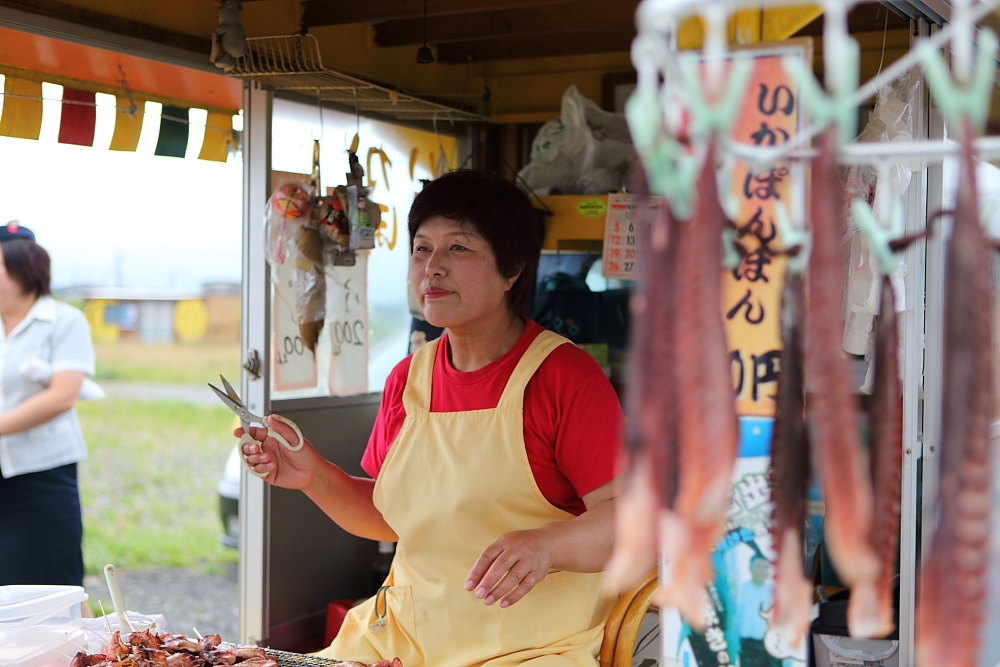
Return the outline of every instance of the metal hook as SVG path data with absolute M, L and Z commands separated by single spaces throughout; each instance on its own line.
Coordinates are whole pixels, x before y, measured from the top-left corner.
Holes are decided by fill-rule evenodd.
M 315 141 L 321 141 L 325 133 L 324 118 L 321 96 L 321 90 L 317 86 L 316 90 L 317 96 L 317 106 L 319 113 L 321 131 L 321 135 L 318 139 L 314 136 L 312 131 L 310 132 L 311 138 Z
M 360 113 L 358 99 L 357 89 L 355 86 L 352 90 L 354 102 L 355 109 L 356 123 L 356 134 L 360 135 Z
M 131 118 L 135 118 L 138 110 L 138 106 L 134 100 L 132 91 L 128 83 L 125 72 L 121 64 L 119 64 L 118 69 L 121 74 L 121 78 L 118 82 L 125 94 L 129 103 L 127 111 Z

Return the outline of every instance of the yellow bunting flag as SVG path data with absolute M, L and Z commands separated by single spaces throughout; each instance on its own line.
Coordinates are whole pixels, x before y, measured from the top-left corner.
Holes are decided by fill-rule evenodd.
M 4 78 L 4 101 L 2 113 L 0 117 L 0 135 L 18 138 L 37 140 L 40 134 L 42 119 L 42 83 L 10 76 Z
M 142 128 L 144 112 L 144 100 L 120 94 L 116 98 L 117 111 L 115 117 L 115 126 L 110 145 L 109 150 L 133 152 L 137 149 Z M 130 111 L 130 106 L 135 103 L 134 116 Z
M 226 162 L 231 148 L 235 144 L 232 128 L 232 112 L 208 111 L 203 142 L 198 158 L 204 160 Z

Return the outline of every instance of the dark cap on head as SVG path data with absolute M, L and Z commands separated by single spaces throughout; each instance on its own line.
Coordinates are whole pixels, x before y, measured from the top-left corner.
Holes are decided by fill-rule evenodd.
M 0 227 L 0 243 L 13 239 L 18 238 L 28 239 L 33 241 L 35 237 L 32 231 L 25 227 L 21 226 L 17 220 L 13 220 L 8 222 L 5 226 Z

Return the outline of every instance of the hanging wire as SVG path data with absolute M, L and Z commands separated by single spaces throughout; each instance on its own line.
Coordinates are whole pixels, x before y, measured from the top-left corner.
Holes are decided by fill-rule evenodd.
M 355 108 L 356 126 L 356 134 L 360 135 L 360 112 L 358 98 L 357 87 L 352 87 Z
M 321 133 L 318 139 L 313 135 L 312 131 L 309 133 L 314 141 L 321 141 L 325 134 L 324 117 L 321 94 L 321 90 L 318 86 L 316 89 L 317 99 L 317 106 L 319 114 Z

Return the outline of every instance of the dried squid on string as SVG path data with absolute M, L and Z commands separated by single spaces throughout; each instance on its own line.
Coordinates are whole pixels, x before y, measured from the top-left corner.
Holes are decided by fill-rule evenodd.
M 967 116 L 961 125 L 961 161 L 954 221 L 946 255 L 944 302 L 942 416 L 937 524 L 923 563 L 917 605 L 915 641 L 918 666 L 974 667 L 979 664 L 980 630 L 982 626 L 988 574 L 992 502 L 989 433 L 994 407 L 993 396 L 992 319 L 994 311 L 991 287 L 993 246 L 984 231 L 979 218 L 972 126 Z
M 868 637 L 883 637 L 896 629 L 893 614 L 895 596 L 894 588 L 899 539 L 903 433 L 903 402 L 899 360 L 899 334 L 894 286 L 890 277 L 884 274 L 882 278 L 881 300 L 875 332 L 875 371 L 872 395 L 871 466 L 874 500 L 873 509 L 872 546 L 879 565 L 874 585 L 875 613 L 869 620 L 853 618 L 856 612 L 853 594 L 848 610 L 848 620 L 852 628 Z M 862 607 L 860 614 L 870 613 Z
M 855 624 L 848 623 L 852 635 L 860 633 L 874 622 L 875 612 L 874 582 L 879 565 L 871 546 L 872 514 L 872 486 L 863 457 L 857 424 L 858 404 L 854 396 L 847 362 L 841 353 L 842 311 L 841 301 L 845 279 L 841 250 L 841 240 L 844 227 L 841 216 L 842 190 L 836 169 L 837 125 L 831 125 L 820 138 L 820 152 L 811 169 L 811 200 L 812 244 L 807 277 L 807 304 L 805 320 L 805 357 L 807 396 L 807 423 L 816 466 L 820 474 L 825 502 L 824 534 L 828 552 L 839 577 L 850 587 Z
M 703 159 L 692 219 L 676 224 L 671 239 L 676 255 L 675 329 L 673 335 L 678 474 L 675 498 L 665 511 L 661 525 L 661 549 L 670 572 L 657 595 L 660 604 L 676 607 L 684 619 L 697 630 L 704 629 L 707 606 L 705 588 L 713 576 L 711 553 L 723 532 L 731 498 L 732 475 L 738 449 L 738 431 L 727 338 L 722 314 L 721 293 L 722 267 L 722 233 L 729 223 L 721 207 L 716 179 L 714 139 L 708 141 Z
M 673 328 L 678 315 L 674 301 L 678 281 L 675 275 L 676 259 L 671 236 L 675 224 L 667 204 L 654 210 L 647 205 L 648 191 L 641 165 L 637 170 L 637 202 L 634 215 L 639 246 L 639 279 L 629 301 L 631 317 L 627 389 L 625 405 L 628 418 L 619 469 L 622 473 L 622 486 L 616 502 L 615 548 L 606 569 L 605 583 L 613 593 L 618 593 L 637 583 L 642 576 L 657 565 L 661 509 L 671 504 L 676 486 L 677 463 L 675 423 L 675 389 Z
M 778 381 L 776 411 L 771 451 L 771 474 L 773 509 L 771 530 L 772 542 L 776 551 L 774 601 L 770 626 L 793 647 L 799 647 L 808 629 L 812 599 L 812 588 L 804 572 L 803 562 L 807 496 L 810 473 L 809 445 L 805 419 L 805 390 L 803 360 L 803 337 L 801 316 L 804 287 L 802 274 L 790 269 L 786 274 L 781 303 L 781 337 L 780 376 Z

